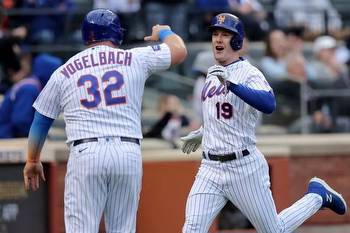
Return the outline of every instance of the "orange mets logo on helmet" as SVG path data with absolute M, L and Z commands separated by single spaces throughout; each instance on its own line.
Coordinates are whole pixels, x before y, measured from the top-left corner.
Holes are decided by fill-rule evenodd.
M 224 23 L 225 19 L 225 15 L 219 15 L 218 17 L 218 21 L 220 24 Z

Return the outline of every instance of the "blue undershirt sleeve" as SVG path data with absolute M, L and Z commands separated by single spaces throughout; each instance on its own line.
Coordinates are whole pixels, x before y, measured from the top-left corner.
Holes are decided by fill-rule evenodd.
M 254 89 L 244 86 L 241 84 L 235 84 L 228 82 L 228 89 L 239 97 L 248 104 L 260 111 L 266 114 L 271 114 L 276 108 L 276 101 L 274 95 L 271 91 L 259 90 Z
M 29 133 L 29 143 L 35 148 L 40 152 L 44 143 L 49 130 L 54 120 L 43 115 L 36 111 L 34 117 Z

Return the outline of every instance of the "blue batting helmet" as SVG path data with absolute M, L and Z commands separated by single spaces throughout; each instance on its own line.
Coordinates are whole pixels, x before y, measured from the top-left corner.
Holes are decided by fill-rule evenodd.
M 120 21 L 117 15 L 111 11 L 106 9 L 97 9 L 89 12 L 85 17 L 82 24 L 82 36 L 83 40 L 86 45 L 90 44 L 94 42 L 105 41 L 110 41 L 118 46 L 121 45 L 123 38 L 123 30 L 125 29 L 121 28 Z
M 208 28 L 212 31 L 215 29 L 223 29 L 233 33 L 233 36 L 230 42 L 232 49 L 236 51 L 241 49 L 243 44 L 244 34 L 244 29 L 243 24 L 240 19 L 236 16 L 232 14 L 226 13 L 222 13 L 217 15 L 212 19 L 211 24 Z

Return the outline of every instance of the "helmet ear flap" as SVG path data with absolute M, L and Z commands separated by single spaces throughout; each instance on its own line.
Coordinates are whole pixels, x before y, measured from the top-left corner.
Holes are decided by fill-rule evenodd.
M 123 39 L 125 35 L 125 31 L 126 31 L 125 29 L 120 27 L 118 32 L 116 34 L 116 42 L 119 47 L 123 42 Z
M 243 38 L 238 35 L 235 33 L 233 33 L 233 35 L 231 39 L 230 44 L 233 50 L 236 51 L 240 50 L 242 48 L 243 42 Z

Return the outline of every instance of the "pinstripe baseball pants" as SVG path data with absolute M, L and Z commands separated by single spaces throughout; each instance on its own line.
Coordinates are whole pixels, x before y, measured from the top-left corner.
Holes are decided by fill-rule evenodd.
M 306 220 L 319 210 L 322 204 L 322 198 L 316 194 L 307 194 L 290 207 L 277 214 L 275 205 L 270 188 L 269 168 L 266 160 L 262 154 L 255 148 L 249 149 L 250 155 L 245 157 L 241 156 L 239 159 L 225 162 L 214 161 L 203 159 L 194 183 L 189 194 L 186 206 L 186 218 L 183 230 L 184 233 L 204 233 L 208 232 L 210 225 L 227 201 L 231 201 L 250 221 L 256 229 L 258 233 L 289 233 L 293 231 Z
M 83 143 L 76 146 L 71 146 L 70 156 L 68 161 L 65 182 L 64 202 L 65 208 L 65 225 L 67 233 L 97 233 L 102 215 L 104 212 L 106 231 L 109 233 L 134 233 L 136 226 L 136 216 L 141 188 L 142 170 L 141 147 L 135 143 L 129 142 L 123 142 L 117 137 L 112 138 L 101 138 L 96 142 Z

